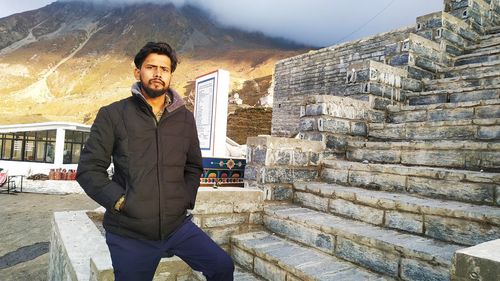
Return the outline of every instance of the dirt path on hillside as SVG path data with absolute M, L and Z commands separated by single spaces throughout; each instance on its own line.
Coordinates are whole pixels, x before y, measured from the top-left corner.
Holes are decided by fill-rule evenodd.
M 98 205 L 85 195 L 78 194 L 62 195 L 49 195 L 26 193 L 19 193 L 15 195 L 2 194 L 0 196 L 0 280 L 5 281 L 24 281 L 28 280 L 37 281 L 47 280 L 47 275 L 49 256 L 48 252 L 51 230 L 51 225 L 52 213 L 58 211 L 81 210 L 96 209 Z

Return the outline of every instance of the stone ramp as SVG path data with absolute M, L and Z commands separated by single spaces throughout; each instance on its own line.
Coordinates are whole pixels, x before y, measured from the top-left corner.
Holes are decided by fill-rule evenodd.
M 393 278 L 387 277 L 374 273 L 328 254 L 279 237 L 268 232 L 261 231 L 232 236 L 232 249 L 233 259 L 243 267 L 254 272 L 262 277 L 266 280 L 279 281 L 292 281 L 305 280 L 310 281 L 315 280 L 319 281 L 336 280 L 394 280 Z
M 264 223 L 269 230 L 299 243 L 315 248 L 329 254 L 351 262 L 357 265 L 394 278 L 400 278 L 404 280 L 449 280 L 448 268 L 451 264 L 451 259 L 454 252 L 463 246 L 456 245 L 414 235 L 399 232 L 317 211 L 291 204 L 269 204 L 265 206 Z
M 444 241 L 466 245 L 472 245 L 500 238 L 500 208 L 489 206 L 481 206 L 459 202 L 419 197 L 414 195 L 380 191 L 320 182 L 303 182 L 294 184 L 294 202 L 302 206 L 356 220 L 381 227 L 389 228 Z
M 424 197 L 453 200 L 478 204 L 500 206 L 500 174 L 496 173 L 479 172 L 466 170 L 454 170 L 442 168 L 396 165 L 394 164 L 379 164 L 371 163 L 367 164 L 355 162 L 336 160 L 324 160 L 321 175 L 321 179 L 327 182 L 335 183 L 378 190 L 393 191 L 411 194 L 418 194 Z

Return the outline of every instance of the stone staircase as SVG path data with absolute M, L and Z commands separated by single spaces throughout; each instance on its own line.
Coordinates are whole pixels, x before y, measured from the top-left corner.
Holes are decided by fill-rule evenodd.
M 500 41 L 499 2 L 495 0 L 445 0 L 445 11 L 417 18 L 417 31 L 401 43 L 386 47 L 384 63 L 368 61 L 347 65 L 346 84 L 338 87 L 344 91 L 332 96 L 310 96 L 304 100 L 300 112 L 299 137 L 304 140 L 320 142 L 325 146 L 319 162 L 308 167 L 318 169 L 318 177 L 309 172 L 305 178 L 296 176 L 305 167 L 296 165 L 296 157 L 306 150 L 307 143 L 278 146 L 257 142 L 249 147 L 250 159 L 248 163 L 253 184 L 273 195 L 278 189 L 283 196 L 269 197 L 264 207 L 263 223 L 266 229 L 231 237 L 231 249 L 234 259 L 241 267 L 269 280 L 456 280 L 453 257 L 458 250 L 500 238 Z M 258 154 L 261 161 L 257 166 L 252 159 Z

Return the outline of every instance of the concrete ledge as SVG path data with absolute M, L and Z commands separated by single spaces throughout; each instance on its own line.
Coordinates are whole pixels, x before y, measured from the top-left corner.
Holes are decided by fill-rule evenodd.
M 66 280 L 77 281 L 110 281 L 114 280 L 111 258 L 103 234 L 99 229 L 103 214 L 103 208 L 92 211 L 55 212 L 53 219 L 53 229 L 51 237 L 51 242 L 48 280 L 53 281 Z M 227 187 L 219 189 L 205 188 L 201 187 L 198 193 L 196 207 L 193 211 L 194 216 L 193 221 L 200 226 L 220 245 L 227 251 L 230 251 L 229 240 L 231 235 L 257 230 L 262 228 L 263 192 L 259 190 Z M 191 280 L 193 273 L 189 266 L 177 257 L 162 259 L 155 274 L 154 281 L 172 281 Z
M 496 250 L 500 248 L 500 239 L 487 242 L 468 248 L 457 251 L 453 258 L 453 263 L 451 269 L 451 281 L 467 281 L 471 280 L 494 281 L 499 280 L 500 276 L 500 251 Z

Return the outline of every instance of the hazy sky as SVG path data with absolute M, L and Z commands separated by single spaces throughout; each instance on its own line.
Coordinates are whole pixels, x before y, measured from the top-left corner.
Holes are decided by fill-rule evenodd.
M 304 43 L 317 46 L 328 46 L 336 43 L 355 39 L 405 26 L 414 25 L 416 17 L 441 10 L 443 6 L 443 0 L 84 0 L 84 1 L 125 3 L 148 2 L 164 3 L 171 2 L 177 5 L 188 3 L 206 9 L 222 24 L 236 27 L 251 31 L 259 31 L 272 36 L 278 36 Z M 19 12 L 40 8 L 55 0 L 0 0 L 0 18 Z

